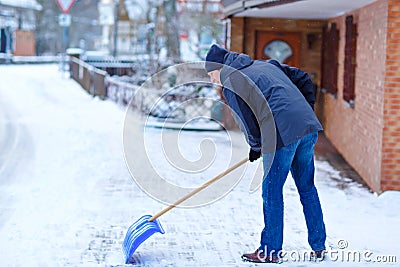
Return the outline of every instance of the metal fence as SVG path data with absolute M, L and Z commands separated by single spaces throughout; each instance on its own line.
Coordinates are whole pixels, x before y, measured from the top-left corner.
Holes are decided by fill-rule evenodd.
M 139 86 L 122 81 L 121 82 L 118 78 L 112 77 L 107 76 L 106 80 L 107 88 L 107 97 L 112 100 L 116 102 L 121 104 L 126 105 L 130 102 L 139 88 Z
M 199 83 L 186 84 L 165 90 L 145 89 L 137 91 L 132 100 L 131 105 L 145 115 L 151 116 L 155 118 L 163 119 L 167 118 L 178 122 L 184 122 L 196 118 L 209 118 L 216 119 L 222 117 L 219 113 L 218 107 L 221 107 L 220 96 L 212 85 L 208 84 L 204 84 L 199 82 Z
M 127 105 L 146 116 L 149 116 L 156 120 L 161 120 L 166 119 L 181 123 L 198 118 L 205 120 L 212 120 L 217 121 L 228 129 L 231 128 L 231 117 L 221 99 L 221 96 L 217 88 L 208 82 L 208 76 L 202 77 L 197 73 L 205 70 L 196 66 L 192 66 L 188 68 L 187 66 L 177 67 L 178 71 L 185 75 L 178 75 L 177 85 L 165 86 L 170 84 L 170 75 L 167 71 L 156 77 L 145 81 L 138 71 L 137 76 L 126 77 L 111 76 L 105 71 L 97 68 L 75 57 L 70 57 L 70 75 L 76 81 L 91 95 L 98 96 L 102 99 L 110 99 L 122 105 Z M 189 75 L 195 75 L 195 77 L 200 77 L 198 82 L 190 82 Z

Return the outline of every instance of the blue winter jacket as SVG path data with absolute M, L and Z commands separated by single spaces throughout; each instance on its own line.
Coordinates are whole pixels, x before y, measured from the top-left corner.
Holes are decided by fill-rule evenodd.
M 247 141 L 253 150 L 268 153 L 272 143 L 273 149 L 278 149 L 293 143 L 309 133 L 323 130 L 313 110 L 315 102 L 314 88 L 308 74 L 300 69 L 281 64 L 274 60 L 252 60 L 248 55 L 229 52 L 224 56 L 224 66 L 221 71 L 221 81 L 223 85 L 223 94 L 234 115 L 235 120 L 245 134 Z

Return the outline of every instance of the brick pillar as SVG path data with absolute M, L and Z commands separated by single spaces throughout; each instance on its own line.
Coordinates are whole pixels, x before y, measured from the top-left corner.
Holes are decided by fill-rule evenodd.
M 244 34 L 245 36 L 244 29 L 244 18 L 242 17 L 232 17 L 231 20 L 231 43 L 230 50 L 239 53 L 244 53 Z
M 382 160 L 381 183 L 381 191 L 390 190 L 400 190 L 400 35 L 399 31 L 400 23 L 400 5 L 398 0 L 388 0 L 388 20 L 386 58 L 386 73 L 384 99 L 384 120 L 383 137 Z

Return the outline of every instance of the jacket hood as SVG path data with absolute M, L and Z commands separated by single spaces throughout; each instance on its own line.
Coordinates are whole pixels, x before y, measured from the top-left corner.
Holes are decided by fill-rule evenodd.
M 253 64 L 254 61 L 247 55 L 245 54 L 239 54 L 235 52 L 229 52 L 225 55 L 224 60 L 224 65 L 221 71 L 221 80 L 224 85 L 225 80 L 234 72 L 237 70 L 240 70 Z
M 224 60 L 224 64 L 231 67 L 232 68 L 239 70 L 248 66 L 252 64 L 254 62 L 253 61 L 248 55 L 244 54 L 239 54 L 235 52 L 230 52 L 225 56 Z

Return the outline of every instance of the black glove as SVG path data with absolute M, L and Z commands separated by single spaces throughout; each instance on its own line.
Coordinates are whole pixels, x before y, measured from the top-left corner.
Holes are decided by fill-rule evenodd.
M 252 162 L 256 160 L 261 157 L 261 151 L 256 151 L 252 149 L 250 149 L 249 155 L 249 159 L 251 163 Z

